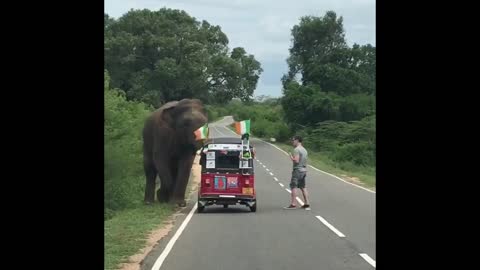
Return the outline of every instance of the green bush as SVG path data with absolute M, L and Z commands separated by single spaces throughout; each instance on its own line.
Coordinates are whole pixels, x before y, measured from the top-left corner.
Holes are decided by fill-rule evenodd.
M 288 126 L 283 122 L 279 122 L 277 125 L 275 138 L 279 141 L 286 141 L 293 135 Z
M 219 118 L 219 114 L 218 110 L 217 110 L 213 107 L 209 105 L 205 105 L 205 109 L 206 109 L 209 122 L 213 122 L 217 120 Z
M 335 161 L 341 163 L 350 163 L 359 166 L 375 167 L 375 130 L 375 114 L 364 118 L 359 121 L 347 122 L 327 121 L 317 124 L 315 128 L 308 129 L 304 130 L 303 135 L 305 138 L 305 145 L 312 150 L 324 153 L 331 157 Z
M 272 126 L 271 122 L 270 122 L 265 119 L 261 118 L 251 122 L 251 130 L 253 135 L 259 137 L 263 138 L 266 137 L 271 137 L 272 132 L 271 127 Z
M 143 197 L 144 181 L 142 150 L 142 142 L 141 133 L 145 119 L 152 110 L 143 103 L 127 101 L 123 91 L 109 88 L 109 76 L 105 71 L 105 81 L 104 96 L 105 100 L 104 125 L 104 148 L 105 152 L 104 167 L 104 214 L 106 219 L 112 217 L 115 211 L 132 207 L 141 202 Z
M 240 121 L 250 119 L 251 121 L 251 129 L 252 135 L 262 138 L 275 138 L 280 141 L 287 140 L 291 134 L 289 127 L 283 122 L 283 111 L 280 105 L 271 102 L 269 103 L 261 103 L 250 105 L 241 104 L 236 102 L 232 102 L 223 109 L 225 113 L 224 116 L 229 114 L 233 116 L 235 121 Z
M 371 167 L 375 166 L 374 146 L 365 142 L 360 143 L 352 143 L 339 146 L 333 157 L 334 160 L 340 162 L 351 162 L 356 165 L 362 166 Z

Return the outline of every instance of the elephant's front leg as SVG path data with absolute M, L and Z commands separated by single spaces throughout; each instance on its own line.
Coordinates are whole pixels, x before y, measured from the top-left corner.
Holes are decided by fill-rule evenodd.
M 195 156 L 190 153 L 179 158 L 178 163 L 177 179 L 174 188 L 172 196 L 172 201 L 180 206 L 186 206 L 185 195 L 191 170 Z

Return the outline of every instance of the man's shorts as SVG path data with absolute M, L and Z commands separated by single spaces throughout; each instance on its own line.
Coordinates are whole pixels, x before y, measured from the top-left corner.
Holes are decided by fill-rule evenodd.
M 306 171 L 293 170 L 292 172 L 292 176 L 290 184 L 290 188 L 292 189 L 295 188 L 299 188 L 301 189 L 305 188 Z

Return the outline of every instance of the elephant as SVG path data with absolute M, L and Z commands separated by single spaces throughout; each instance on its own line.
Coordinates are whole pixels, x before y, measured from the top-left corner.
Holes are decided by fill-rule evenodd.
M 161 203 L 173 203 L 182 207 L 186 205 L 185 198 L 185 193 L 194 159 L 197 151 L 202 145 L 202 141 L 196 141 L 194 133 L 197 129 L 205 125 L 208 121 L 207 114 L 202 102 L 197 99 L 183 99 L 179 101 L 171 101 L 165 104 L 155 111 L 146 119 L 143 130 L 143 151 L 144 169 L 146 180 L 145 194 L 144 201 L 147 205 L 153 203 L 156 188 L 155 181 L 158 174 L 160 181 L 160 188 L 157 192 L 157 200 Z

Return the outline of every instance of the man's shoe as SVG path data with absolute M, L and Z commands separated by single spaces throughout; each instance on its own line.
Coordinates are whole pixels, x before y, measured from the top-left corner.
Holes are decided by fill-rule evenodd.
M 294 205 L 290 205 L 286 207 L 283 208 L 286 209 L 296 209 L 298 208 Z
M 309 204 L 305 204 L 301 206 L 301 208 L 307 210 L 311 210 L 311 209 Z

